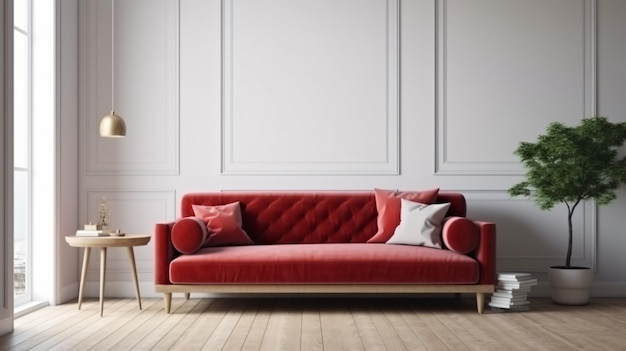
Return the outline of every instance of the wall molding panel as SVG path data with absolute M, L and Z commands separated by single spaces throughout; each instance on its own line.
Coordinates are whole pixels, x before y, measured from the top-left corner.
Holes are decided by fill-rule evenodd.
M 81 113 L 85 121 L 86 174 L 119 174 L 166 175 L 179 173 L 179 65 L 180 1 L 150 0 L 117 1 L 115 5 L 115 47 L 111 46 L 111 1 L 86 0 L 82 5 L 81 35 L 84 106 Z M 111 110 L 112 48 L 115 56 L 115 109 L 126 121 L 128 135 L 124 138 L 100 138 L 98 132 L 99 120 Z
M 468 202 L 468 217 L 495 222 L 497 227 L 497 263 L 499 271 L 526 271 L 540 273 L 545 273 L 549 266 L 564 265 L 567 245 L 567 208 L 563 205 L 556 206 L 552 211 L 542 211 L 538 209 L 532 200 L 524 198 L 511 198 L 506 191 L 489 191 L 461 190 Z M 596 223 L 597 217 L 595 201 L 586 201 L 577 207 L 573 220 L 574 233 L 573 242 L 572 264 L 597 268 L 596 259 L 597 227 Z
M 153 231 L 153 225 L 158 222 L 172 220 L 176 218 L 176 195 L 174 190 L 163 190 L 159 189 L 141 190 L 99 189 L 90 189 L 85 192 L 84 201 L 85 205 L 80 216 L 81 221 L 91 221 L 95 223 L 97 220 L 101 202 L 103 198 L 110 207 L 111 214 L 111 224 L 115 230 L 119 228 L 128 233 L 145 234 L 151 234 Z M 127 214 L 133 214 L 131 217 Z
M 97 222 L 101 201 L 104 197 L 109 208 L 111 225 L 112 229 L 119 229 L 128 234 L 152 235 L 155 223 L 160 223 L 174 220 L 177 214 L 176 201 L 176 193 L 172 190 L 120 190 L 90 189 L 85 192 L 83 212 L 80 217 L 84 221 Z M 107 275 L 111 281 L 116 280 L 130 280 L 130 265 L 126 250 L 120 249 L 112 249 L 107 251 Z M 135 247 L 134 252 L 139 277 L 150 277 L 153 272 L 153 242 L 149 241 L 148 245 Z M 88 273 L 88 280 L 97 280 L 99 275 L 99 254 L 96 249 L 91 255 Z
M 596 0 L 557 0 L 548 2 L 540 0 L 521 0 L 501 2 L 478 0 L 470 2 L 459 0 L 438 0 L 436 12 L 436 156 L 435 173 L 441 175 L 523 175 L 523 170 L 513 153 L 520 141 L 536 141 L 536 136 L 544 131 L 549 122 L 558 121 L 571 125 L 577 124 L 581 118 L 596 116 Z M 472 142 L 467 142 L 468 135 L 474 136 Z
M 287 0 L 222 0 L 222 153 L 221 170 L 223 174 L 316 175 L 350 174 L 357 175 L 399 174 L 399 0 L 351 0 L 339 2 L 328 0 L 291 1 Z

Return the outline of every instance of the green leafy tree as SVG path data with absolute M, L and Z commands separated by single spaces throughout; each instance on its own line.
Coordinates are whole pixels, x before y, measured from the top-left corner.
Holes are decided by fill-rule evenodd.
M 572 216 L 577 206 L 584 200 L 593 199 L 600 205 L 608 204 L 616 198 L 615 190 L 626 181 L 626 157 L 620 157 L 618 151 L 626 140 L 626 123 L 612 123 L 605 117 L 584 118 L 577 127 L 568 127 L 556 121 L 548 125 L 546 134 L 538 136 L 537 143 L 521 142 L 515 153 L 520 159 L 526 170 L 525 180 L 511 187 L 508 191 L 511 196 L 525 196 L 532 199 L 541 210 L 549 210 L 559 203 L 564 203 L 567 207 L 569 236 L 565 267 L 571 267 L 572 244 Z

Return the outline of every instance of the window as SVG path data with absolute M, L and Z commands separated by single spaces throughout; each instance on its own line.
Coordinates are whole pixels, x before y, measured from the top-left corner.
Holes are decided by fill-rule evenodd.
M 31 204 L 31 153 L 30 149 L 31 111 L 31 74 L 32 70 L 30 10 L 31 0 L 14 0 L 14 139 L 14 305 L 17 306 L 30 301 L 32 296 L 31 285 L 31 248 L 30 212 Z

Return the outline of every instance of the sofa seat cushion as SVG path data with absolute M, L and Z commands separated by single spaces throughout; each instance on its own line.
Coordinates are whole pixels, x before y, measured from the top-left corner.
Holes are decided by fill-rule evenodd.
M 476 284 L 479 280 L 479 265 L 473 258 L 450 251 L 417 246 L 356 243 L 328 243 L 324 244 L 297 244 L 215 247 L 203 248 L 192 255 L 182 255 L 173 260 L 170 265 L 170 281 L 175 284 L 265 283 L 270 284 L 282 283 L 303 284 L 452 284 Z

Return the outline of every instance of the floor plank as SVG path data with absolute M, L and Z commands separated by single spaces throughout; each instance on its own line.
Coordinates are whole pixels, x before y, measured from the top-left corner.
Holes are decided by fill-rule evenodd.
M 430 312 L 426 306 L 418 306 L 417 307 L 413 307 L 411 311 L 406 312 L 422 321 L 424 325 L 427 325 L 432 334 L 437 336 L 445 347 L 443 350 L 457 350 L 462 351 L 469 350 L 466 344 L 445 325 L 435 314 Z M 434 341 L 432 342 L 438 344 Z
M 321 324 L 319 305 L 317 301 L 313 299 L 304 299 L 303 304 L 302 320 L 301 322 L 302 326 L 301 345 L 300 350 L 305 351 L 310 351 L 323 350 L 323 344 Z
M 554 304 L 548 299 L 532 299 L 529 312 L 505 312 L 488 309 L 481 315 L 476 313 L 474 299 L 456 298 L 352 298 L 327 296 L 318 298 L 238 298 L 192 299 L 174 298 L 170 315 L 164 312 L 162 299 L 143 299 L 143 310 L 139 310 L 135 299 L 106 299 L 103 318 L 99 313 L 99 302 L 94 299 L 85 301 L 80 311 L 75 302 L 46 307 L 16 319 L 14 332 L 0 337 L 0 350 L 308 350 L 427 350 L 431 351 L 458 350 L 624 350 L 626 343 L 626 299 L 593 299 L 587 306 L 563 306 Z
M 381 350 L 386 350 L 385 343 L 378 330 L 370 312 L 366 308 L 362 308 L 359 306 L 351 307 L 351 313 L 365 350 L 370 350 L 374 351 Z
M 248 335 L 247 336 L 241 350 L 245 351 L 260 350 L 267 328 L 272 310 L 272 301 L 266 299 L 262 299 L 253 302 L 256 307 L 256 313 Z
M 259 309 L 255 304 L 248 304 L 237 322 L 232 329 L 231 335 L 225 343 L 222 349 L 229 351 L 242 350 L 247 338 L 251 331 Z
M 373 303 L 373 307 L 369 307 L 367 310 L 373 323 L 385 346 L 385 349 L 400 350 L 407 350 L 411 349 L 420 350 L 424 350 L 423 344 L 419 343 L 419 345 L 409 342 L 414 345 L 407 345 L 400 335 L 402 332 L 395 327 L 390 321 L 385 311 L 388 307 L 386 306 L 380 307 Z M 413 337 L 414 341 L 419 341 L 418 337 Z
M 142 339 L 141 343 L 137 345 L 137 349 L 142 349 L 146 350 L 156 348 L 157 344 L 165 348 L 166 343 L 170 346 L 176 342 L 176 338 L 171 336 L 166 338 L 172 329 L 184 320 L 191 317 L 195 311 L 202 311 L 213 301 L 209 300 L 193 299 L 188 300 L 182 299 L 177 299 L 172 302 L 171 314 L 167 314 L 162 307 L 158 312 L 166 318 L 158 324 L 152 324 L 152 328 L 146 336 Z
M 298 300 L 290 299 L 286 299 L 280 301 L 274 300 L 272 311 L 268 321 L 263 341 L 259 350 L 277 351 L 279 350 L 284 351 L 297 350 L 301 349 L 302 321 L 302 307 Z
M 245 311 L 249 300 L 235 299 L 229 299 L 233 302 L 228 308 L 228 310 L 224 309 L 224 314 L 220 319 L 218 314 L 212 318 L 199 319 L 200 332 L 205 331 L 203 332 L 210 335 L 206 340 L 200 349 L 203 350 L 222 350 L 229 339 L 235 326 L 237 325 Z M 195 349 L 194 344 L 185 342 L 185 340 L 181 340 L 181 343 L 185 345 L 190 345 L 192 349 Z M 213 332 L 209 334 L 209 332 L 213 327 Z M 212 323 L 216 323 L 214 329 Z
M 63 326 L 65 330 L 61 332 L 41 343 L 35 350 L 66 350 L 72 347 L 83 347 L 85 339 L 92 339 L 97 335 L 101 335 L 103 330 L 109 330 L 114 327 L 119 323 L 119 317 L 129 313 L 134 308 L 138 309 L 138 306 L 127 299 L 120 299 L 112 301 L 110 299 L 105 306 L 106 318 L 100 316 L 99 309 L 99 301 L 88 302 L 93 305 L 89 313 L 81 313 L 87 318 L 69 328 L 67 326 Z M 86 303 L 83 302 L 83 308 Z
M 356 326 L 349 309 L 349 300 L 343 299 L 331 300 L 320 302 L 320 321 L 322 332 L 323 350 L 364 350 L 364 346 L 361 339 Z
M 179 339 L 186 333 L 191 326 L 195 324 L 202 314 L 209 313 L 210 304 L 214 303 L 223 304 L 223 301 L 219 300 L 213 300 L 203 299 L 188 312 L 184 314 L 182 318 L 175 324 L 171 326 L 169 330 L 167 330 L 159 342 L 154 345 L 150 350 L 168 350 L 183 349 L 186 345 L 179 343 Z

